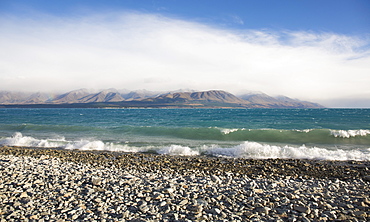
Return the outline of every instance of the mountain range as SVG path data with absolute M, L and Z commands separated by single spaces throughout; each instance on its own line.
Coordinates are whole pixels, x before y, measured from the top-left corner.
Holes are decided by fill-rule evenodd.
M 157 108 L 324 108 L 320 104 L 304 101 L 283 96 L 273 97 L 263 93 L 252 93 L 236 96 L 228 92 L 220 90 L 200 91 L 200 92 L 189 90 L 181 90 L 173 92 L 154 92 L 145 90 L 131 91 L 119 91 L 115 89 L 108 89 L 97 92 L 92 92 L 86 89 L 80 89 L 65 93 L 53 95 L 46 93 L 31 93 L 4 91 L 0 91 L 0 104 L 4 107 L 83 107 L 87 108 L 96 107 L 110 107 L 115 108 L 144 107 L 148 108 L 152 107 Z

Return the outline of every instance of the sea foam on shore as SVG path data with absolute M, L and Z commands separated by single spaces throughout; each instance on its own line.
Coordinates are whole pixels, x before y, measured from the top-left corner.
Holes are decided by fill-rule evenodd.
M 83 139 L 75 141 L 69 141 L 62 137 L 50 139 L 39 139 L 28 136 L 24 136 L 18 132 L 11 137 L 0 139 L 0 145 L 5 146 L 31 147 L 48 148 L 59 148 L 73 150 L 94 150 L 109 151 L 146 153 L 147 152 L 172 155 L 208 155 L 224 157 L 241 158 L 267 159 L 272 158 L 299 159 L 337 160 L 347 160 L 370 161 L 370 148 L 366 147 L 357 147 L 354 145 L 349 149 L 345 147 L 322 147 L 302 145 L 298 146 L 279 144 L 270 144 L 248 141 L 242 142 L 236 145 L 223 146 L 211 144 L 194 147 L 190 147 L 185 145 L 174 144 L 160 145 L 153 145 L 149 144 L 145 145 L 125 144 L 119 144 L 111 142 L 105 142 L 98 140 L 93 140 Z

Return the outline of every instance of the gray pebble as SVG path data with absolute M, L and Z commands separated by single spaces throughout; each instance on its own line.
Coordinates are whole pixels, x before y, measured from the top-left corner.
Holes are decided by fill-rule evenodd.
M 227 173 L 207 174 L 198 170 L 178 171 L 172 169 L 164 170 L 153 170 L 145 164 L 127 169 L 114 166 L 106 167 L 96 164 L 86 164 L 70 162 L 44 155 L 40 158 L 5 155 L 0 156 L 0 221 L 25 221 L 29 220 L 46 221 L 88 220 L 93 221 L 171 221 L 175 220 L 184 221 L 329 221 L 334 220 L 357 221 L 366 221 L 370 219 L 369 182 L 366 178 L 351 180 L 334 180 L 303 177 L 274 175 L 250 177 L 241 174 Z

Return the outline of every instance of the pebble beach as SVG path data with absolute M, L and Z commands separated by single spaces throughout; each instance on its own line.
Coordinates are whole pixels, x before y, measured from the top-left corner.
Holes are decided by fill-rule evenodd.
M 127 153 L 96 151 L 84 151 L 36 148 L 0 147 L 0 221 L 216 221 L 370 221 L 370 161 L 331 161 L 288 159 L 256 159 L 226 158 L 203 156 L 177 156 L 142 153 Z

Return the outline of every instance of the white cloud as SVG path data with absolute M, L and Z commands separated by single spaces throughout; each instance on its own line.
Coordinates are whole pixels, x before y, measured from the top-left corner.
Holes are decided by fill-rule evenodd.
M 106 15 L 95 15 L 76 17 L 67 19 L 43 16 L 33 20 L 22 18 L 0 17 L 0 89 L 13 90 L 70 90 L 80 88 L 119 88 L 158 90 L 172 90 L 180 88 L 192 88 L 200 90 L 221 89 L 237 93 L 247 90 L 263 91 L 269 94 L 282 94 L 293 97 L 312 100 L 337 98 L 369 93 L 370 74 L 370 60 L 369 51 L 362 48 L 370 42 L 355 37 L 326 33 L 254 30 L 225 30 L 196 23 L 168 18 L 159 15 L 123 12 Z

